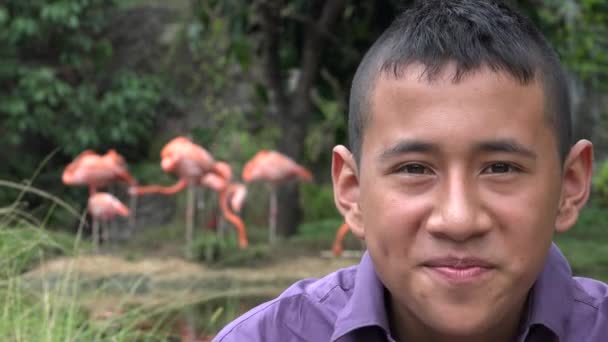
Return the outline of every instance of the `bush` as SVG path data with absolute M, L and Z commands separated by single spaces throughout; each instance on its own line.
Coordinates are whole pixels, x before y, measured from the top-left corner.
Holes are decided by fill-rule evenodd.
M 301 199 L 303 210 L 303 222 L 310 222 L 331 219 L 335 219 L 341 217 L 335 206 L 333 194 L 333 188 L 331 184 L 323 184 L 323 185 L 308 183 L 302 183 L 300 188 L 301 190 Z
M 269 247 L 264 245 L 254 245 L 244 249 L 240 249 L 234 234 L 226 234 L 223 238 L 211 231 L 206 231 L 192 243 L 192 255 L 196 260 L 201 261 L 213 266 L 224 267 L 238 266 L 249 267 L 265 263 L 271 260 L 271 252 Z
M 299 225 L 298 235 L 294 236 L 292 240 L 308 240 L 331 241 L 335 238 L 336 233 L 338 229 L 344 221 L 340 218 L 331 218 L 329 219 L 321 220 L 313 222 L 309 222 Z
M 60 152 L 37 177 L 38 186 L 51 190 L 56 188 L 64 162 L 85 149 L 92 149 L 103 152 L 111 147 L 122 149 L 135 149 L 148 142 L 156 124 L 157 108 L 162 100 L 163 85 L 158 76 L 137 74 L 130 70 L 112 69 L 113 45 L 105 35 L 116 6 L 115 0 L 43 0 L 37 1 L 7 0 L 0 2 L 0 84 L 4 85 L 0 90 L 0 147 L 0 160 L 7 161 L 6 166 L 0 173 L 0 178 L 15 180 L 27 179 L 42 159 L 53 151 Z M 12 194 L 0 188 L 0 203 L 8 203 Z M 30 208 L 39 204 L 31 201 Z
M 604 161 L 597 170 L 596 174 L 593 178 L 593 200 L 600 206 L 605 208 L 608 207 L 608 161 Z
M 608 211 L 598 205 L 596 199 L 593 199 L 580 213 L 577 223 L 573 228 L 563 235 L 567 236 L 571 238 L 600 241 L 604 239 L 606 235 L 606 229 L 608 225 Z

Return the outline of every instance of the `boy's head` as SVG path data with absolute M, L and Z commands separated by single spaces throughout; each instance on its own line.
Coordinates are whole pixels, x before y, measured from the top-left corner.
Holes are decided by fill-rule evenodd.
M 350 132 L 352 153 L 343 146 L 334 148 L 332 171 L 335 202 L 355 236 L 364 239 L 378 275 L 390 294 L 389 311 L 397 338 L 408 340 L 513 340 L 525 308 L 527 295 L 544 264 L 554 233 L 568 230 L 575 222 L 588 197 L 592 165 L 592 145 L 583 139 L 572 146 L 567 87 L 557 57 L 541 36 L 527 21 L 505 6 L 493 0 L 425 0 L 404 13 L 379 39 L 364 59 L 353 82 L 350 110 Z
M 483 1 L 469 0 L 425 0 L 419 2 L 410 10 L 399 16 L 370 49 L 359 66 L 352 83 L 349 108 L 349 146 L 356 159 L 360 163 L 362 145 L 367 124 L 373 117 L 370 101 L 378 78 L 384 76 L 401 77 L 407 73 L 407 67 L 416 62 L 424 66 L 423 78 L 432 81 L 449 64 L 454 64 L 457 68 L 452 76 L 453 82 L 460 82 L 470 74 L 484 66 L 494 71 L 505 73 L 523 84 L 540 81 L 544 90 L 547 120 L 554 128 L 558 143 L 557 150 L 563 161 L 571 146 L 572 134 L 569 95 L 567 81 L 556 53 L 531 22 L 501 2 L 494 0 Z

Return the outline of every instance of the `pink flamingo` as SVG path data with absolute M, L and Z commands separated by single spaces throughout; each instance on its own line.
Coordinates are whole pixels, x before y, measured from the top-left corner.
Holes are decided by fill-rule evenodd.
M 219 202 L 222 213 L 227 220 L 234 225 L 238 233 L 239 245 L 240 248 L 246 248 L 248 243 L 245 225 L 242 220 L 238 215 L 246 198 L 247 190 L 243 183 L 231 182 L 232 176 L 232 171 L 230 166 L 225 162 L 216 162 L 214 169 L 215 172 L 206 174 L 201 180 L 201 185 L 211 188 L 219 194 Z
M 200 182 L 200 180 L 204 175 L 212 170 L 215 163 L 214 159 L 209 152 L 202 147 L 192 142 L 187 138 L 183 136 L 178 136 L 166 144 L 161 151 L 161 167 L 165 172 L 176 175 L 180 179 L 173 185 L 168 187 L 156 185 L 134 187 L 130 189 L 130 193 L 134 195 L 141 195 L 151 193 L 159 193 L 167 195 L 171 195 L 181 191 L 187 187 L 188 189 L 186 216 L 186 237 L 187 245 L 190 247 L 193 235 L 194 207 L 194 189 Z M 188 246 L 187 250 L 188 256 L 191 250 Z
M 243 180 L 247 183 L 258 181 L 266 182 L 269 186 L 270 192 L 269 237 L 270 243 L 274 243 L 276 238 L 277 193 L 278 186 L 282 183 L 295 179 L 306 181 L 312 181 L 312 173 L 288 157 L 276 151 L 261 150 L 251 159 L 244 165 L 242 176 Z
M 96 192 L 89 197 L 88 204 L 88 210 L 93 220 L 92 231 L 94 247 L 96 251 L 99 249 L 99 230 L 100 220 L 102 223 L 102 229 L 104 238 L 107 238 L 107 227 L 104 225 L 110 220 L 117 216 L 129 217 L 129 209 L 113 195 L 103 192 Z
M 137 184 L 134 178 L 128 172 L 124 158 L 111 148 L 104 156 L 97 154 L 91 150 L 85 150 L 74 159 L 71 163 L 66 166 L 62 175 L 62 180 L 64 184 L 72 186 L 77 186 L 81 185 L 88 186 L 90 195 L 95 193 L 98 189 L 109 185 L 116 182 L 125 182 L 132 186 Z
M 64 184 L 71 186 L 87 186 L 89 190 L 89 195 L 95 194 L 99 188 L 107 187 L 118 182 L 128 183 L 131 187 L 136 186 L 137 182 L 129 173 L 124 157 L 118 153 L 114 149 L 110 149 L 104 155 L 100 155 L 91 150 L 86 150 L 79 154 L 71 163 L 66 166 L 62 175 L 62 180 Z M 135 219 L 136 197 L 131 196 L 130 203 L 132 210 L 129 219 L 129 226 L 132 230 L 135 225 Z

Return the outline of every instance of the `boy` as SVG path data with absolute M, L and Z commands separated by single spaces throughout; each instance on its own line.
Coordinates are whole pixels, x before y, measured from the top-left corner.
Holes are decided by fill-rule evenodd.
M 337 145 L 333 151 L 332 177 L 336 204 L 355 236 L 366 240 L 367 251 L 358 266 L 340 270 L 319 280 L 303 280 L 293 285 L 278 298 L 253 309 L 222 330 L 215 341 L 510 341 L 604 341 L 608 339 L 607 285 L 591 279 L 573 278 L 567 262 L 552 241 L 553 234 L 564 232 L 573 226 L 589 195 L 593 150 L 590 141 L 572 142 L 569 95 L 565 77 L 556 54 L 529 21 L 498 0 L 422 0 L 398 17 L 366 54 L 357 71 L 351 88 L 349 114 L 349 149 Z

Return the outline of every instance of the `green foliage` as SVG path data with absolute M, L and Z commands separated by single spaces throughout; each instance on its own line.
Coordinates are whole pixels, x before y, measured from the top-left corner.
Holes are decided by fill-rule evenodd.
M 58 280 L 52 277 L 39 279 L 43 282 L 41 287 L 34 286 L 36 278 L 26 278 L 21 275 L 22 267 L 42 255 L 46 257 L 51 256 L 46 252 L 49 248 L 64 251 L 69 248 L 58 247 L 64 243 L 74 246 L 79 245 L 72 238 L 56 237 L 36 227 L 24 228 L 7 227 L 0 229 L 0 239 L 3 243 L 0 249 L 0 257 L 2 261 L 0 280 L 0 340 L 5 341 L 146 341 L 166 341 L 166 336 L 154 328 L 145 332 L 136 330 L 136 323 L 147 319 L 155 311 L 135 308 L 101 322 L 94 322 L 81 304 L 81 291 L 79 279 L 68 270 Z M 15 247 L 10 247 L 9 243 L 15 243 Z
M 73 237 L 66 234 L 58 233 L 54 233 L 35 227 L 22 226 L 17 228 L 0 227 L 0 261 L 0 279 L 5 279 L 11 276 L 25 272 L 32 266 L 43 260 L 47 260 L 56 256 L 73 254 L 74 248 L 74 244 Z
M 208 263 L 213 263 L 223 256 L 237 249 L 235 238 L 227 237 L 221 238 L 214 232 L 205 231 L 204 233 L 199 235 L 192 243 L 192 251 L 191 255 L 193 255 L 195 259 Z
M 608 227 L 608 212 L 605 208 L 600 206 L 596 198 L 593 198 L 590 202 L 581 212 L 575 226 L 565 234 L 570 237 L 580 239 L 600 241 L 605 238 L 605 233 Z
M 0 318 L 0 339 L 7 341 L 75 341 L 81 328 L 85 323 L 85 314 L 77 307 L 62 303 L 54 296 L 46 292 L 41 296 L 44 300 L 23 290 L 23 281 L 19 279 L 11 279 L 5 288 L 0 290 L 0 307 L 2 311 Z
M 268 246 L 262 245 L 251 246 L 245 249 L 240 249 L 233 234 L 228 234 L 222 238 L 214 232 L 208 231 L 204 231 L 192 244 L 193 255 L 196 260 L 202 261 L 208 264 L 221 267 L 237 266 L 241 267 L 254 266 L 271 260 L 271 252 Z
M 233 174 L 236 179 L 240 178 L 240 173 L 245 162 L 261 149 L 272 149 L 276 140 L 280 133 L 277 128 L 270 125 L 261 130 L 256 134 L 247 133 L 248 125 L 247 118 L 241 109 L 229 108 L 219 108 L 214 114 L 214 119 L 215 123 L 212 128 L 207 129 L 203 128 L 193 129 L 192 134 L 193 140 L 203 146 L 208 147 L 216 159 L 227 161 L 233 169 Z
M 0 190 L 10 188 L 20 191 L 11 205 L 0 207 L 0 281 L 21 274 L 29 269 L 32 265 L 56 256 L 65 255 L 73 255 L 76 250 L 73 236 L 65 233 L 48 231 L 45 227 L 47 220 L 41 221 L 31 214 L 22 209 L 22 199 L 27 193 L 52 203 L 54 207 L 58 207 L 72 215 L 78 218 L 78 213 L 64 202 L 48 193 L 27 185 L 0 180 Z M 50 217 L 50 211 L 45 218 Z M 84 244 L 81 248 L 88 248 Z
M 197 306 L 197 313 L 199 317 L 206 317 L 206 320 L 198 320 L 203 324 L 202 332 L 215 334 L 237 317 L 238 317 L 240 313 L 239 310 L 243 303 L 241 303 L 244 299 L 233 297 L 228 297 L 202 304 Z
M 599 167 L 596 173 L 593 178 L 593 196 L 595 201 L 601 206 L 608 209 L 608 161 L 604 161 Z
M 303 209 L 303 221 L 308 222 L 317 221 L 327 219 L 334 219 L 341 216 L 335 206 L 333 194 L 333 188 L 331 184 L 315 184 L 303 183 L 300 185 L 301 197 L 301 201 Z
M 321 115 L 320 119 L 312 123 L 305 141 L 307 156 L 311 161 L 315 162 L 319 160 L 324 154 L 328 154 L 336 143 L 336 132 L 338 132 L 346 127 L 346 105 L 344 99 L 343 92 L 338 80 L 333 77 L 325 69 L 321 73 L 322 77 L 330 86 L 331 91 L 328 96 L 323 96 L 317 91 L 312 93 L 312 101 Z
M 204 1 L 198 0 L 192 2 L 190 16 L 183 24 L 168 59 L 174 77 L 180 78 L 180 87 L 188 93 L 193 94 L 204 88 L 209 96 L 205 100 L 205 107 L 213 106 L 218 99 L 214 98 L 220 95 L 227 85 L 231 75 L 238 71 L 237 65 L 246 70 L 250 66 L 252 59 L 252 49 L 249 43 L 249 37 L 245 35 L 245 23 L 248 13 L 247 3 L 240 0 L 214 1 Z M 179 47 L 185 45 L 193 60 L 187 65 L 176 65 L 174 59 Z
M 0 77 L 0 143 L 4 148 L 0 155 L 0 159 L 12 161 L 0 173 L 0 178 L 27 179 L 39 162 L 53 149 L 60 148 L 59 158 L 70 158 L 85 149 L 105 150 L 111 147 L 124 146 L 135 147 L 149 139 L 156 120 L 156 108 L 161 99 L 162 84 L 157 76 L 139 74 L 109 67 L 113 52 L 112 44 L 106 37 L 110 17 L 117 4 L 112 0 L 87 0 L 35 1 L 7 0 L 0 4 Z M 48 173 L 44 177 L 54 178 L 54 184 L 63 165 L 57 165 L 58 161 L 53 160 L 48 166 Z M 0 198 L 7 197 L 0 192 Z
M 210 150 L 216 159 L 229 162 L 237 179 L 244 163 L 261 148 L 273 148 L 281 133 L 277 127 L 276 122 L 260 124 L 265 118 L 267 99 L 262 96 L 251 98 L 256 89 L 264 93 L 267 89 L 254 82 L 255 78 L 248 75 L 254 59 L 254 44 L 256 40 L 249 32 L 251 21 L 251 4 L 242 0 L 223 0 L 201 1 L 192 1 L 191 12 L 182 24 L 168 58 L 168 70 L 173 80 L 179 80 L 179 87 L 186 96 L 185 101 L 192 100 L 191 96 L 196 96 L 196 105 L 200 110 L 200 116 L 205 118 L 207 124 L 190 128 L 189 132 L 195 142 Z M 191 59 L 188 63 L 178 63 L 182 46 L 185 46 Z M 201 99 L 199 94 L 205 94 Z
M 145 162 L 138 163 L 130 167 L 130 171 L 133 176 L 139 181 L 143 183 L 164 184 L 172 184 L 176 181 L 175 177 L 166 173 L 160 168 L 158 160 L 153 161 Z
M 155 79 L 126 74 L 119 75 L 112 82 L 109 88 L 99 95 L 99 90 L 94 84 L 83 84 L 72 86 L 59 78 L 50 68 L 42 67 L 38 69 L 25 69 L 17 76 L 16 83 L 10 93 L 5 95 L 0 103 L 0 112 L 4 113 L 7 131 L 4 138 L 14 145 L 24 144 L 31 135 L 39 136 L 53 142 L 55 146 L 62 146 L 67 154 L 74 155 L 87 148 L 98 146 L 108 146 L 124 144 L 135 144 L 143 138 L 147 138 L 154 123 L 154 110 L 159 98 L 159 86 Z
M 155 307 L 151 308 L 134 307 L 101 321 L 92 319 L 83 302 L 83 293 L 90 285 L 71 269 L 73 263 L 59 273 L 47 272 L 42 267 L 26 274 L 25 272 L 57 256 L 80 257 L 80 252 L 90 250 L 90 245 L 80 241 L 80 237 L 46 230 L 44 222 L 36 222 L 35 218 L 20 210 L 18 204 L 0 209 L 0 340 L 7 341 L 166 341 L 167 334 L 157 330 L 158 325 L 146 331 L 138 331 L 137 324 L 143 321 L 149 321 L 152 317 L 161 322 L 160 314 L 167 309 Z M 61 206 L 65 205 L 62 201 L 36 189 L 28 188 L 22 191 L 32 192 Z M 97 292 L 100 288 L 98 283 L 93 288 Z M 2 186 L 12 185 L 3 181 Z
M 335 217 L 322 220 L 311 222 L 304 223 L 300 225 L 298 231 L 298 235 L 293 237 L 294 240 L 301 241 L 308 240 L 315 241 L 323 241 L 328 242 L 326 246 L 330 246 L 331 241 L 333 241 L 335 237 L 337 231 L 344 221 L 340 217 Z
M 543 5 L 534 7 L 536 20 L 542 30 L 552 42 L 562 60 L 568 68 L 584 80 L 588 81 L 596 88 L 608 88 L 608 38 L 608 3 L 603 0 L 566 1 L 544 0 Z
M 594 198 L 588 206 L 581 211 L 578 222 L 572 229 L 565 233 L 555 237 L 555 241 L 570 262 L 574 274 L 593 278 L 608 281 L 608 246 L 606 243 L 606 231 L 608 219 L 608 212 L 604 207 L 600 207 L 597 202 L 597 198 Z

